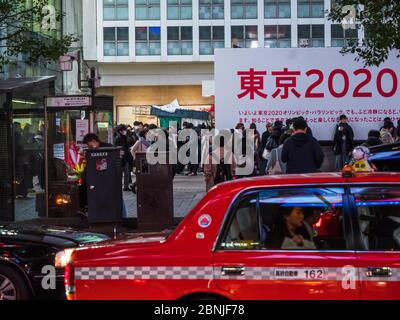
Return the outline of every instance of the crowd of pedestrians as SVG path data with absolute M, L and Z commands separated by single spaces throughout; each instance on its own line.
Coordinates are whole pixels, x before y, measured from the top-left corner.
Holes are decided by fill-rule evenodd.
M 311 173 L 320 171 L 325 157 L 318 140 L 313 137 L 313 132 L 303 117 L 288 119 L 284 124 L 281 120 L 274 123 L 267 123 L 264 132 L 260 133 L 253 122 L 248 128 L 254 131 L 254 172 L 244 177 L 262 175 Z M 211 162 L 200 165 L 202 152 L 201 139 L 201 129 L 213 129 L 203 123 L 195 126 L 191 123 L 186 122 L 177 130 L 192 129 L 197 135 L 198 143 L 197 154 L 198 160 L 194 163 L 183 164 L 179 162 L 173 166 L 173 174 L 195 176 L 202 172 L 205 176 L 207 191 L 214 185 L 221 182 L 243 177 L 237 174 L 236 169 L 244 164 L 233 161 L 227 162 L 224 158 L 224 149 L 227 145 L 232 146 L 234 141 L 225 141 L 221 138 L 220 151 L 220 163 Z M 115 130 L 115 138 L 114 145 L 122 148 L 123 152 L 122 166 L 124 175 L 123 184 L 124 191 L 130 191 L 134 186 L 132 182 L 132 172 L 134 172 L 135 154 L 139 152 L 145 152 L 154 141 L 149 139 L 149 131 L 157 128 L 157 126 L 144 124 L 136 121 L 133 126 L 125 125 L 119 125 Z M 341 170 L 345 164 L 351 160 L 351 153 L 355 146 L 354 133 L 346 115 L 341 115 L 334 129 L 333 140 L 333 150 L 335 157 L 335 164 L 336 170 Z M 368 147 L 400 141 L 400 120 L 396 127 L 390 118 L 386 118 L 380 130 L 370 130 L 367 139 L 362 145 Z M 240 123 L 234 128 L 243 134 L 243 147 L 242 154 L 247 156 L 245 147 L 246 131 L 244 124 Z M 186 141 L 177 141 L 177 153 L 189 139 L 189 135 Z M 169 130 L 165 128 L 165 133 L 169 135 Z M 186 154 L 190 157 L 190 148 Z

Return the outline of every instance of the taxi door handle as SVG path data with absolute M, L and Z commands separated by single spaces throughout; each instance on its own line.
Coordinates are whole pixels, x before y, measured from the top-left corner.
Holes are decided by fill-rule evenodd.
M 245 274 L 245 268 L 243 267 L 222 267 L 222 275 L 233 276 L 241 276 Z
M 366 272 L 366 276 L 369 277 L 391 277 L 392 275 L 392 271 L 390 267 L 368 267 Z

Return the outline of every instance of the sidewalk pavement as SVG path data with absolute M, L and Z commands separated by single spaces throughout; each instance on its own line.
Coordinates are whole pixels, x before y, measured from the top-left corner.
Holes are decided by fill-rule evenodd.
M 205 182 L 204 175 L 193 176 L 191 177 L 187 176 L 183 176 L 177 175 L 174 180 L 173 190 L 174 206 L 174 218 L 182 218 L 186 216 L 190 211 L 201 199 L 205 195 L 205 191 L 206 187 Z M 137 218 L 137 200 L 136 195 L 131 192 L 124 192 L 123 195 L 125 204 L 127 211 L 127 218 Z
M 23 200 L 19 199 L 16 202 L 16 223 L 23 225 L 47 225 L 71 227 L 78 229 L 86 229 L 90 227 L 91 231 L 102 232 L 104 227 L 105 232 L 109 230 L 112 224 L 104 225 L 97 228 L 92 228 L 88 223 L 85 217 L 80 216 L 69 218 L 39 218 L 35 206 L 35 194 L 33 193 Z M 191 177 L 179 175 L 175 177 L 173 186 L 174 210 L 174 218 L 178 221 L 185 217 L 190 211 L 201 199 L 205 194 L 205 188 L 206 190 L 204 175 Z M 127 210 L 127 221 L 123 224 L 128 224 L 127 228 L 121 229 L 134 229 L 135 223 L 128 220 L 134 221 L 137 217 L 137 208 L 136 195 L 131 192 L 123 192 L 123 196 Z

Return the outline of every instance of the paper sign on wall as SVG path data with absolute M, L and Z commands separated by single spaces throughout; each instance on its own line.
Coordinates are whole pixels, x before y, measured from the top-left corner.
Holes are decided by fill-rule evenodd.
M 64 160 L 65 160 L 65 148 L 64 143 L 60 143 L 58 144 L 54 144 L 53 147 L 53 157 L 57 159 Z
M 89 121 L 87 120 L 78 120 L 80 119 L 76 120 L 76 141 L 77 143 L 81 143 L 83 140 L 85 136 L 85 135 L 89 133 Z

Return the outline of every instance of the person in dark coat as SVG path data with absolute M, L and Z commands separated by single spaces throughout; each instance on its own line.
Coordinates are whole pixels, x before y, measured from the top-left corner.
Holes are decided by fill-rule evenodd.
M 133 158 L 130 152 L 129 145 L 127 137 L 127 126 L 125 125 L 120 125 L 116 128 L 117 134 L 114 143 L 115 147 L 122 147 L 123 154 L 121 166 L 122 165 L 124 177 L 123 181 L 124 181 L 123 191 L 131 191 L 130 187 L 129 186 L 131 175 L 131 169 L 133 166 Z
M 23 143 L 21 124 L 18 122 L 13 122 L 13 138 L 14 146 L 15 168 L 15 174 L 16 192 L 15 197 L 21 197 L 26 199 L 28 194 L 28 190 L 26 180 L 26 155 Z
M 348 120 L 346 115 L 341 115 L 339 119 L 339 123 L 336 125 L 334 139 L 334 152 L 336 159 L 336 169 L 340 171 L 343 167 L 350 159 L 350 155 L 354 147 L 354 134 L 353 130 L 349 124 L 348 125 Z
M 312 173 L 315 172 L 321 167 L 324 159 L 324 155 L 318 142 L 314 137 L 306 133 L 308 125 L 306 121 L 302 119 L 295 119 L 293 126 L 295 131 L 294 135 L 285 141 L 282 151 L 282 161 L 287 164 L 286 174 Z
M 267 142 L 266 147 L 269 151 L 271 151 L 279 146 L 279 140 L 282 135 L 284 134 L 283 125 L 281 121 L 276 121 L 274 124 L 271 135 L 270 136 Z
M 361 145 L 368 147 L 368 148 L 371 147 L 383 144 L 380 138 L 380 132 L 377 130 L 370 130 L 368 134 L 368 139 Z
M 268 141 L 268 138 L 271 136 L 273 128 L 273 124 L 271 123 L 267 123 L 266 127 L 266 131 L 262 134 L 261 140 L 260 151 L 260 155 L 262 155 L 262 153 Z

